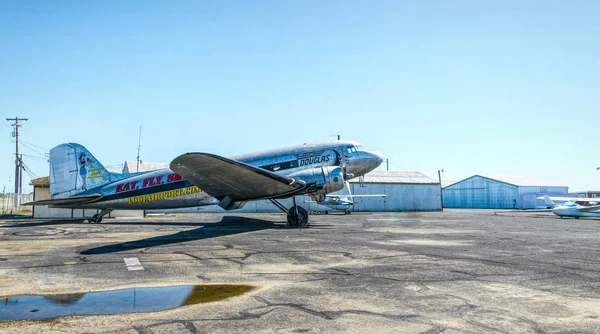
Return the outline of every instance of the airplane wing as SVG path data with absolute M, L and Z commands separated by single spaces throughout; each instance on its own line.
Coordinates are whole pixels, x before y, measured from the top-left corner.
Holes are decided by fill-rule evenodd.
M 79 196 L 63 198 L 42 200 L 24 203 L 21 205 L 79 205 L 94 202 L 102 198 L 103 196 L 99 194 L 93 194 L 91 195 Z
M 370 195 L 345 195 L 345 197 L 350 198 L 370 197 L 378 197 L 385 198 L 388 196 L 385 194 L 372 194 Z M 339 194 L 338 197 L 340 197 Z M 344 196 L 343 194 L 342 196 Z
M 591 211 L 595 211 L 600 210 L 600 205 L 593 205 L 595 206 L 579 207 L 577 209 L 578 211 L 582 211 L 584 212 Z
M 266 170 L 249 165 L 242 162 L 207 153 L 186 153 L 174 159 L 170 164 L 171 169 L 208 194 L 220 200 L 220 201 L 227 197 L 232 201 L 240 202 L 249 200 L 273 198 L 289 196 L 300 191 L 306 187 L 306 182 L 279 175 Z
M 564 197 L 548 196 L 551 200 L 556 201 L 563 201 L 582 202 L 600 202 L 600 198 L 594 198 L 574 197 Z M 543 195 L 542 197 L 537 197 L 537 199 L 544 199 Z

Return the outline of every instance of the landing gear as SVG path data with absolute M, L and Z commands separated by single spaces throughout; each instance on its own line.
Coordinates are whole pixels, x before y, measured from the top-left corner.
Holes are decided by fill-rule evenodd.
M 309 216 L 307 210 L 299 206 L 295 205 L 289 209 L 287 213 L 287 218 L 288 226 L 293 227 L 308 227 L 308 218 Z
M 309 226 L 308 221 L 309 215 L 307 210 L 300 206 L 296 205 L 295 197 L 293 197 L 293 201 L 294 205 L 289 209 L 282 205 L 281 203 L 274 199 L 270 199 L 271 202 L 281 210 L 287 214 L 287 227 L 302 227 L 306 228 Z
M 102 209 L 101 212 L 93 215 L 92 218 L 88 219 L 88 222 L 91 223 L 101 223 L 103 216 L 107 215 L 108 214 L 112 211 L 114 210 L 110 209 Z

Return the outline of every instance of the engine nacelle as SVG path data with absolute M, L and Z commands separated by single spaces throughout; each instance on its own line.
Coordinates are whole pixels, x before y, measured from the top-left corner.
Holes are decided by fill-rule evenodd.
M 309 186 L 308 192 L 314 194 L 325 194 L 335 192 L 344 189 L 344 183 L 343 172 L 341 168 L 336 166 L 328 166 L 324 167 L 318 167 L 301 171 L 286 176 L 303 181 Z

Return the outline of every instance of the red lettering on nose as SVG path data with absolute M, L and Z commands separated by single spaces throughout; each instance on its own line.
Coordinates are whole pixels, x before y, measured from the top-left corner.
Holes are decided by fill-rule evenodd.
M 146 185 L 147 187 L 150 179 L 144 179 L 143 181 L 142 188 L 146 187 Z
M 157 184 L 161 184 L 161 182 L 163 178 L 163 176 L 157 176 L 156 178 L 156 182 Z
M 182 177 L 180 175 L 176 174 L 175 173 L 174 181 L 178 181 L 182 180 Z
M 118 184 L 116 188 L 116 191 L 114 192 L 118 193 L 123 191 L 123 186 L 122 184 Z

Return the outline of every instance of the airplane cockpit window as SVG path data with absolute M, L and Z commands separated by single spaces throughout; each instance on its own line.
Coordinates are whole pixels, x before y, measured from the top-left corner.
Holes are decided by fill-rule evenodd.
M 349 146 L 351 147 L 347 147 L 347 153 L 350 154 L 357 152 L 357 149 L 353 146 Z
M 361 150 L 365 148 L 361 145 L 357 145 L 354 147 L 358 150 Z

